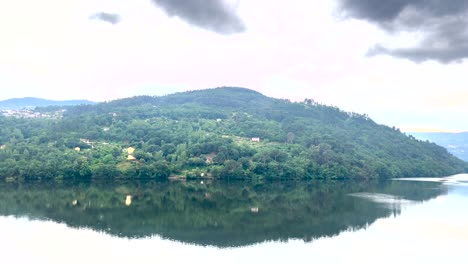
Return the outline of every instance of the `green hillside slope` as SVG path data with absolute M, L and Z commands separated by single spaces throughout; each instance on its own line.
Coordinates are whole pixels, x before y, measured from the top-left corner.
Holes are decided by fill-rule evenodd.
M 179 177 L 204 177 L 230 179 L 299 179 L 322 178 L 330 179 L 343 178 L 380 178 L 418 176 L 440 176 L 463 172 L 466 164 L 435 144 L 419 141 L 402 133 L 396 129 L 377 124 L 365 115 L 344 112 L 335 107 L 321 105 L 309 100 L 299 103 L 267 97 L 257 92 L 242 88 L 218 88 L 173 94 L 161 97 L 141 96 L 98 104 L 67 107 L 61 119 L 27 119 L 1 118 L 0 157 L 0 177 L 21 178 L 158 178 Z M 57 106 L 39 109 L 42 113 L 57 111 Z

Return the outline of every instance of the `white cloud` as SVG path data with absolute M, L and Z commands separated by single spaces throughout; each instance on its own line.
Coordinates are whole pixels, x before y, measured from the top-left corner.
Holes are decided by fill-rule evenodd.
M 463 75 L 467 64 L 442 65 L 434 62 L 418 64 L 383 56 L 369 58 L 364 55 L 373 42 L 408 42 L 413 36 L 389 36 L 374 26 L 357 20 L 338 20 L 334 15 L 334 1 L 293 1 L 287 3 L 277 0 L 238 1 L 238 13 L 248 29 L 243 33 L 225 36 L 191 25 L 176 17 L 170 17 L 147 0 L 124 1 L 60 0 L 19 0 L 0 2 L 0 31 L 3 35 L 0 53 L 0 99 L 29 96 L 37 96 L 55 99 L 84 98 L 94 100 L 106 100 L 145 93 L 159 95 L 178 91 L 219 86 L 241 86 L 258 90 L 268 95 L 296 100 L 308 97 L 352 111 L 365 113 L 388 125 L 405 126 L 412 124 L 429 127 L 449 126 L 453 129 L 468 130 L 462 119 L 468 115 L 468 110 L 459 104 L 435 102 L 437 98 L 465 97 L 461 92 L 467 84 Z M 115 25 L 88 18 L 96 12 L 118 13 L 123 20 Z M 459 119 L 447 124 L 445 114 L 451 114 Z M 436 110 L 443 118 L 428 120 Z M 394 117 L 403 115 L 404 122 Z

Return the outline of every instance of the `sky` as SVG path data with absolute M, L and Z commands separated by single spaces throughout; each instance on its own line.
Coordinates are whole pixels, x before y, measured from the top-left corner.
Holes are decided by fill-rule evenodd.
M 105 101 L 137 95 L 163 95 L 182 91 L 227 86 L 243 87 L 259 91 L 268 96 L 299 101 L 307 98 L 348 111 L 367 114 L 378 123 L 397 127 L 405 131 L 468 131 L 468 78 L 466 74 L 468 67 L 468 0 L 400 0 L 384 1 L 362 0 L 160 0 L 0 0 L 0 100 L 31 96 L 57 100 L 82 99 Z

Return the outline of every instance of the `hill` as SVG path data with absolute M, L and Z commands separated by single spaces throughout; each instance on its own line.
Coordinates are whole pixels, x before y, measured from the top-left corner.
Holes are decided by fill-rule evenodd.
M 30 119 L 0 118 L 2 133 L 0 139 L 0 176 L 13 178 L 160 178 L 165 179 L 169 177 L 240 179 L 331 179 L 354 178 L 366 179 L 398 177 L 441 176 L 464 172 L 466 164 L 436 144 L 420 141 L 393 128 L 377 124 L 366 115 L 344 112 L 337 108 L 318 104 L 309 99 L 301 103 L 267 97 L 257 92 L 242 88 L 224 88 L 220 88 L 178 93 L 161 97 L 141 96 L 92 105 L 68 106 L 60 119 L 42 118 Z M 58 111 L 56 106 L 35 109 L 43 113 Z
M 36 107 L 55 106 L 68 106 L 72 105 L 91 104 L 96 104 L 90 101 L 84 100 L 73 100 L 57 101 L 44 99 L 40 98 L 30 97 L 26 97 L 24 98 L 16 98 L 0 101 L 0 110 L 17 110 L 26 108 L 31 109 Z
M 416 138 L 422 140 L 427 140 L 435 143 L 444 147 L 451 153 L 457 157 L 465 161 L 468 161 L 468 132 L 456 133 L 450 133 L 428 132 L 410 132 L 409 134 L 413 135 Z

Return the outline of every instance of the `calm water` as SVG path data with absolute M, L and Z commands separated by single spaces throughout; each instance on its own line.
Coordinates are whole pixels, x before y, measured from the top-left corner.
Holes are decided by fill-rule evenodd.
M 185 182 L 161 183 L 150 182 L 88 183 L 0 183 L 0 263 L 237 263 L 283 263 L 287 262 L 330 263 L 467 263 L 468 231 L 468 177 L 462 175 L 454 178 L 418 181 L 357 182 L 347 181 L 339 182 L 253 183 Z

